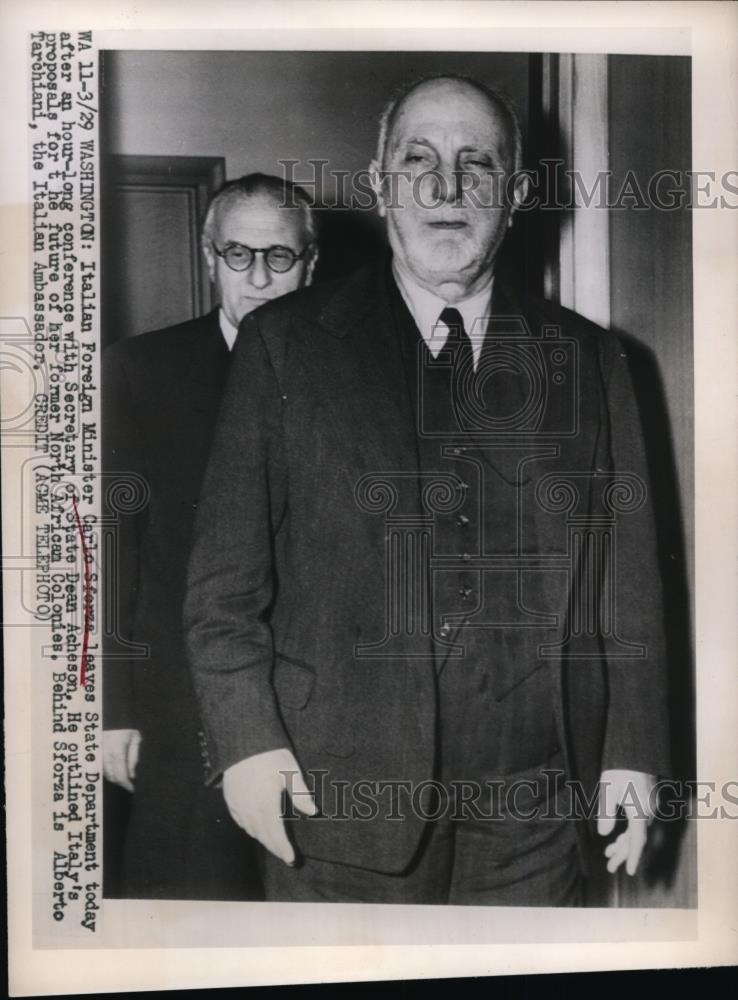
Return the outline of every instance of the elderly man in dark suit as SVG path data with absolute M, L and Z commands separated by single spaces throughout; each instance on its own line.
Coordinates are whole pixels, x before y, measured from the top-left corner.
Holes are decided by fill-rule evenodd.
M 248 839 L 228 815 L 220 791 L 206 787 L 202 729 L 186 660 L 181 623 L 186 568 L 193 520 L 215 420 L 237 330 L 244 316 L 270 300 L 309 283 L 317 257 L 314 222 L 306 193 L 273 176 L 254 174 L 226 183 L 211 201 L 203 228 L 202 246 L 219 306 L 204 317 L 117 343 L 105 353 L 103 390 L 105 467 L 111 475 L 135 473 L 149 490 L 148 504 L 135 514 L 121 514 L 117 587 L 110 586 L 110 596 L 119 596 L 118 637 L 138 647 L 139 659 L 122 657 L 120 644 L 108 643 L 104 681 L 104 772 L 107 779 L 134 793 L 124 849 L 124 895 L 164 898 L 255 898 L 260 893 L 258 872 Z
M 550 303 L 516 299 L 494 274 L 498 250 L 526 191 L 518 121 L 507 98 L 470 79 L 448 76 L 417 82 L 389 105 L 383 118 L 375 172 L 380 211 L 387 221 L 392 258 L 342 280 L 285 298 L 243 322 L 198 514 L 185 611 L 189 650 L 205 726 L 214 783 L 222 775 L 225 800 L 234 819 L 259 842 L 268 900 L 570 905 L 582 902 L 585 815 L 600 786 L 600 833 L 611 834 L 621 805 L 626 827 L 606 848 L 609 869 L 635 871 L 645 841 L 655 777 L 668 770 L 660 587 L 640 428 L 624 349 L 615 336 Z

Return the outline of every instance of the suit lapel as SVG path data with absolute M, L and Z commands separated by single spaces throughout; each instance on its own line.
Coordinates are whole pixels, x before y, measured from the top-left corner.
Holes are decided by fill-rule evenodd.
M 202 414 L 215 414 L 218 408 L 229 365 L 230 354 L 219 325 L 219 310 L 216 308 L 192 326 L 187 344 L 183 344 L 182 359 L 185 369 L 183 384 L 187 386 L 190 411 L 202 418 Z
M 230 353 L 220 328 L 218 309 L 213 311 L 193 322 L 182 340 L 182 347 L 178 354 L 180 369 L 181 384 L 188 402 L 188 411 L 194 414 L 211 413 L 218 408 L 230 358 Z
M 177 429 L 176 441 L 187 443 L 179 445 L 180 462 L 198 469 L 206 460 L 219 408 L 230 356 L 219 326 L 217 310 L 184 325 L 176 331 L 176 341 L 161 361 L 165 368 L 162 378 L 152 386 L 154 408 L 160 406 L 156 394 L 163 393 L 167 401 L 166 406 L 167 417 Z
M 318 321 L 335 337 L 334 347 L 319 360 L 327 407 L 332 411 L 334 428 L 342 437 L 342 452 L 350 444 L 353 461 L 346 471 L 355 486 L 357 474 L 390 473 L 417 480 L 418 464 L 416 440 L 412 409 L 398 335 L 389 299 L 386 269 L 379 265 L 360 273 L 329 305 Z

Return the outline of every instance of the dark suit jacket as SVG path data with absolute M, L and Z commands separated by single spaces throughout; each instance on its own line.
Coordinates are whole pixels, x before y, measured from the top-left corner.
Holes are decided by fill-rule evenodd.
M 105 729 L 136 728 L 143 736 L 126 849 L 127 884 L 130 895 L 243 898 L 243 867 L 248 861 L 248 840 L 228 817 L 219 790 L 205 790 L 206 761 L 199 712 L 186 662 L 181 619 L 192 527 L 213 430 L 230 358 L 215 311 L 201 318 L 117 343 L 105 353 L 103 369 L 103 447 L 109 515 L 116 527 L 116 552 L 108 554 L 107 599 L 115 605 L 116 635 L 106 640 L 103 696 Z
M 369 473 L 417 473 L 417 438 L 392 311 L 393 288 L 386 265 L 366 268 L 343 280 L 290 295 L 246 318 L 242 325 L 198 513 L 185 612 L 190 656 L 209 743 L 213 777 L 243 757 L 291 745 L 303 770 L 324 773 L 315 790 L 324 813 L 330 813 L 330 782 L 422 781 L 434 776 L 436 673 L 446 652 L 426 636 L 399 636 L 392 657 L 357 660 L 354 646 L 381 639 L 385 626 L 385 519 L 360 509 L 355 487 Z M 602 768 L 630 768 L 658 774 L 668 771 L 660 591 L 651 512 L 647 503 L 623 520 L 617 551 L 618 628 L 625 639 L 643 643 L 647 654 L 638 660 L 541 659 L 537 643 L 517 632 L 495 664 L 495 692 L 499 701 L 543 666 L 555 670 L 554 707 L 569 774 L 582 780 L 589 794 Z M 534 492 L 546 473 L 626 470 L 647 481 L 639 423 L 625 354 L 617 338 L 574 314 L 545 304 L 504 302 L 502 290 L 495 290 L 494 312 L 525 317 L 532 337 L 555 324 L 576 345 L 578 392 L 576 433 L 560 434 L 555 402 L 537 432 L 524 438 L 540 452 L 522 483 L 501 466 L 491 478 L 504 491 L 521 491 L 520 509 L 526 512 L 525 538 L 535 539 L 535 552 L 564 554 L 568 548 L 566 514 L 545 510 Z M 390 822 L 380 815 L 355 821 L 309 820 L 296 825 L 297 844 L 307 855 L 388 872 L 401 872 L 409 862 L 422 834 L 423 820 L 410 814 L 404 822 Z M 532 574 L 531 586 L 541 611 L 555 616 L 559 625 L 538 641 L 561 639 L 566 629 L 569 596 L 565 573 Z M 585 475 L 582 506 L 591 504 Z M 347 794 L 347 810 L 358 803 Z
M 133 649 L 130 657 L 122 657 L 126 647 L 117 643 L 118 658 L 108 658 L 105 676 L 105 729 L 133 727 L 158 740 L 175 738 L 183 725 L 196 732 L 198 715 L 187 669 L 182 639 L 181 612 L 190 539 L 203 474 L 230 357 L 214 311 L 202 318 L 116 343 L 105 353 L 103 370 L 104 466 L 107 474 L 116 476 L 122 485 L 126 473 L 134 473 L 133 490 L 143 490 L 145 498 L 138 511 L 117 514 L 119 539 L 118 624 L 120 637 L 128 642 L 149 647 L 149 656 Z M 160 711 L 174 695 L 178 698 L 178 716 Z

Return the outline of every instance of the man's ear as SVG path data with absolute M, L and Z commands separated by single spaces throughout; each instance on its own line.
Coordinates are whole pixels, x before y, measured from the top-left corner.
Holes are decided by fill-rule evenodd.
M 306 264 L 304 283 L 305 286 L 310 285 L 312 281 L 314 270 L 319 258 L 319 250 L 316 244 L 312 249 L 312 250 Z
M 209 240 L 203 237 L 201 243 L 201 247 L 207 263 L 210 282 L 215 283 L 215 276 L 216 256 L 213 251 Z
M 509 229 L 513 224 L 514 218 L 514 214 L 519 207 L 524 203 L 528 195 L 530 183 L 530 179 L 528 174 L 524 172 L 519 172 L 514 175 L 514 180 L 512 192 L 512 201 L 510 207 L 510 213 L 507 224 Z
M 380 165 L 376 160 L 372 160 L 369 166 L 369 176 L 371 186 L 377 200 L 377 210 L 380 217 L 384 218 L 386 214 L 386 204 L 383 196 L 382 183 L 382 171 Z

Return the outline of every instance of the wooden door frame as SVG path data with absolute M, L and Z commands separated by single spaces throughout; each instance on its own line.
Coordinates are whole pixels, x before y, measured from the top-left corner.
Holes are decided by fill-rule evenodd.
M 194 299 L 191 304 L 193 317 L 205 314 L 213 308 L 212 291 L 207 270 L 203 265 L 200 249 L 200 234 L 210 199 L 225 181 L 225 158 L 209 156 L 171 156 L 128 154 L 109 154 L 103 158 L 103 180 L 104 200 L 111 198 L 116 190 L 143 191 L 165 190 L 182 192 L 187 196 L 191 209 L 190 215 L 191 237 L 190 241 L 191 257 L 190 264 L 193 276 Z M 105 265 L 115 261 L 116 248 L 111 245 L 111 228 L 103 225 L 103 233 L 102 256 L 103 304 L 106 300 L 105 287 Z
M 573 172 L 579 174 L 588 193 L 599 173 L 607 170 L 609 163 L 608 63 L 606 54 L 543 53 L 531 55 L 530 98 L 530 164 L 536 168 L 544 157 L 551 164 L 558 163 L 556 188 L 570 207 L 542 213 L 535 235 L 539 248 L 539 280 L 545 297 L 577 312 L 606 328 L 610 326 L 609 212 L 595 203 L 588 204 L 580 188 L 570 182 Z

